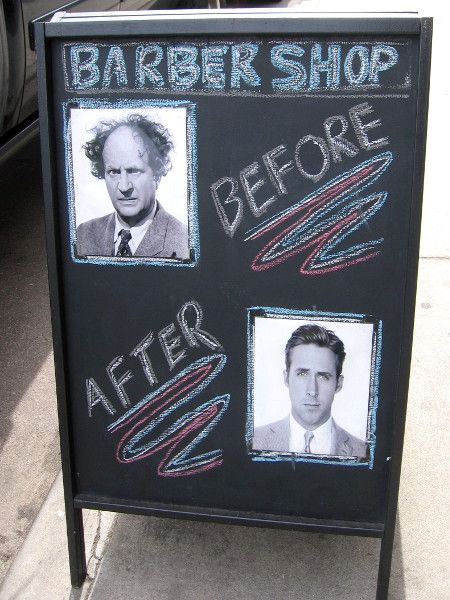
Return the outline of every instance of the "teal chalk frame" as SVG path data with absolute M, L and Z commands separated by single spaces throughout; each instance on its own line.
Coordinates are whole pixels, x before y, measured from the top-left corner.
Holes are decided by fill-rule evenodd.
M 379 377 L 381 366 L 382 334 L 382 321 L 371 316 L 357 313 L 338 313 L 289 309 L 277 307 L 252 307 L 247 309 L 247 342 L 248 346 L 247 361 L 247 412 L 245 436 L 248 453 L 252 461 L 259 462 L 289 462 L 314 463 L 358 467 L 367 467 L 372 470 L 374 465 L 376 441 L 376 418 L 379 400 Z M 367 438 L 369 453 L 368 460 L 361 460 L 357 458 L 339 457 L 325 457 L 309 458 L 288 452 L 260 451 L 251 449 L 254 428 L 253 411 L 254 381 L 254 335 L 253 324 L 255 316 L 264 317 L 301 317 L 315 321 L 326 320 L 353 323 L 371 323 L 375 326 L 372 343 L 369 396 Z
M 200 257 L 200 244 L 198 220 L 197 163 L 197 144 L 196 103 L 184 100 L 164 100 L 160 99 L 142 100 L 121 99 L 113 102 L 103 99 L 81 98 L 73 98 L 63 103 L 64 130 L 65 164 L 67 194 L 69 218 L 70 244 L 71 257 L 74 263 L 119 266 L 136 266 L 197 267 Z M 168 258 L 135 257 L 131 258 L 90 256 L 84 258 L 77 256 L 75 251 L 76 245 L 76 228 L 74 186 L 70 123 L 70 108 L 120 109 L 160 108 L 162 107 L 187 107 L 187 173 L 188 195 L 189 243 L 191 258 L 188 260 L 180 261 Z

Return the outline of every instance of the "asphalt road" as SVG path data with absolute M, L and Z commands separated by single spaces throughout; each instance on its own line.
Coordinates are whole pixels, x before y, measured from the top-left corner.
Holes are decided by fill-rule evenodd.
M 0 356 L 2 376 L 0 383 L 0 499 L 2 508 L 0 512 L 0 584 L 4 577 L 32 524 L 60 468 L 49 305 L 47 277 L 39 142 L 36 138 L 0 167 L 0 195 L 1 199 L 0 228 L 1 249 L 0 258 L 0 305 L 1 309 L 0 330 Z

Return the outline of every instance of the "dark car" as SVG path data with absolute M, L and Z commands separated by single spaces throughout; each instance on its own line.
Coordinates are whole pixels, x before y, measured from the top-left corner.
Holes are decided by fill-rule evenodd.
M 49 19 L 56 11 L 79 12 L 117 10 L 163 9 L 208 7 L 208 0 L 35 0 L 0 0 L 0 160 L 6 157 L 11 150 L 15 150 L 20 142 L 25 140 L 37 130 L 37 102 L 36 57 L 33 47 L 33 21 L 47 16 Z

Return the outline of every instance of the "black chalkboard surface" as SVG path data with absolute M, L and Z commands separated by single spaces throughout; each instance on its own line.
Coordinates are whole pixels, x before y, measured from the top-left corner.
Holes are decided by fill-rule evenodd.
M 399 479 L 411 345 L 423 174 L 431 21 L 414 17 L 306 17 L 298 13 L 227 13 L 198 18 L 194 14 L 96 17 L 61 15 L 39 26 L 40 102 L 50 282 L 72 583 L 80 586 L 85 574 L 81 507 L 291 527 L 383 537 L 378 598 L 386 598 Z

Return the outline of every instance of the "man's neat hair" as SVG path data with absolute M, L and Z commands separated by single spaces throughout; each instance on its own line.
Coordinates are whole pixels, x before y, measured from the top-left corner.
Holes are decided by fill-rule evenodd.
M 171 167 L 171 163 L 169 157 L 169 153 L 174 148 L 168 130 L 161 123 L 154 122 L 139 114 L 130 114 L 121 120 L 102 121 L 93 129 L 94 137 L 83 146 L 86 155 L 91 161 L 91 171 L 94 176 L 100 179 L 105 178 L 105 169 L 103 159 L 103 151 L 106 141 L 111 133 L 118 128 L 122 126 L 127 126 L 144 134 L 144 142 L 147 143 L 145 136 L 151 141 L 148 145 L 149 155 L 149 161 L 155 176 L 158 181 L 167 174 Z
M 338 338 L 334 332 L 326 329 L 318 325 L 309 324 L 300 326 L 293 332 L 286 345 L 285 350 L 285 356 L 286 370 L 289 371 L 291 359 L 290 358 L 290 353 L 293 348 L 300 345 L 314 344 L 320 347 L 329 348 L 336 356 L 336 375 L 338 379 L 341 374 L 343 363 L 346 355 L 343 342 Z

